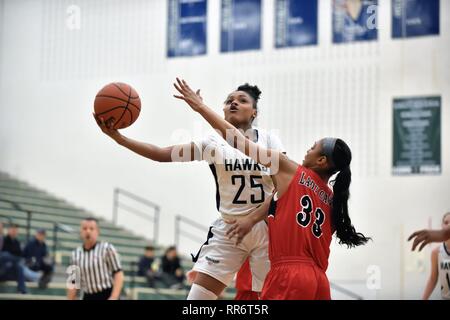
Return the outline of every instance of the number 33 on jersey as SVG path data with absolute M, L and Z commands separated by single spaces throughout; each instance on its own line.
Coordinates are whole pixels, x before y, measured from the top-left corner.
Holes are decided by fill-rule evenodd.
M 269 212 L 269 234 L 270 238 L 269 249 L 269 254 L 272 261 L 276 260 L 278 256 L 283 257 L 311 257 L 317 265 L 324 270 L 327 269 L 330 246 L 333 231 L 331 222 L 332 190 L 314 171 L 299 165 L 298 169 L 287 190 L 281 197 L 277 199 L 276 194 L 272 201 Z

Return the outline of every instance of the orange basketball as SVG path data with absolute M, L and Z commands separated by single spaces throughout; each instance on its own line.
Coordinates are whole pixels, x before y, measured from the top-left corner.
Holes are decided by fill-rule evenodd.
M 97 117 L 102 117 L 106 123 L 109 120 L 113 119 L 115 123 L 114 129 L 120 129 L 125 128 L 134 123 L 140 114 L 141 107 L 141 103 L 138 93 L 129 85 L 124 83 L 114 82 L 103 87 L 97 94 L 94 103 L 94 112 Z

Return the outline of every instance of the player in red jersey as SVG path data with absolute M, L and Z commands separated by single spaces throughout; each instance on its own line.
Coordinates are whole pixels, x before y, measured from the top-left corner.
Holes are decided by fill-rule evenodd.
M 241 267 L 236 276 L 235 286 L 237 291 L 234 300 L 259 300 L 259 293 L 252 290 L 252 275 L 250 267 L 249 259 L 247 258 L 243 265 Z
M 200 114 L 214 128 L 220 132 L 227 142 L 265 167 L 270 168 L 277 190 L 270 204 L 269 217 L 269 255 L 271 262 L 271 267 L 264 284 L 261 299 L 330 299 L 330 288 L 326 273 L 332 235 L 335 231 L 340 243 L 352 247 L 365 244 L 369 239 L 355 230 L 348 213 L 349 188 L 351 180 L 351 151 L 343 139 L 327 138 L 317 141 L 307 153 L 301 166 L 278 151 L 265 149 L 246 138 L 241 132 L 205 105 L 202 100 L 188 85 L 184 80 L 177 80 L 174 86 L 181 95 L 175 95 L 176 98 L 184 100 L 192 109 Z M 231 237 L 237 234 L 239 243 L 255 223 L 262 220 L 270 203 L 266 201 L 258 210 L 241 219 L 236 219 L 227 232 Z M 337 173 L 332 190 L 328 187 L 329 178 Z

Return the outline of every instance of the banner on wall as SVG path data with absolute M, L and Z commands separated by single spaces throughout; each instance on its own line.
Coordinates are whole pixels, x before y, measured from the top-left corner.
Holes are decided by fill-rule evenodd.
M 426 97 L 404 98 L 394 99 L 393 106 L 393 116 L 394 120 L 393 137 L 393 174 L 397 175 L 406 174 L 437 174 L 441 173 L 441 97 Z
M 290 47 L 294 47 L 308 45 L 314 45 L 318 43 L 318 38 L 317 34 L 318 30 L 317 24 L 318 14 L 318 5 L 317 0 L 277 0 L 275 10 L 275 48 Z
M 261 0 L 222 0 L 221 13 L 221 52 L 228 52 L 250 50 L 258 50 L 261 46 Z
M 392 0 L 392 38 L 402 38 L 422 36 L 433 35 L 439 35 L 440 30 L 439 7 L 440 0 Z
M 168 0 L 168 24 L 167 41 L 168 45 L 167 52 L 167 57 L 190 56 L 194 56 L 206 54 L 207 48 L 207 0 Z
M 378 0 L 333 0 L 333 43 L 344 43 L 358 41 L 370 41 L 377 40 L 378 35 L 377 26 L 378 4 Z

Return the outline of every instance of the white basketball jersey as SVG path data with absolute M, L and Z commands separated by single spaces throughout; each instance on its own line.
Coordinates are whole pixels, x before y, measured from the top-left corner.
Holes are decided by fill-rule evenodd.
M 441 295 L 443 299 L 450 299 L 450 255 L 449 248 L 446 247 L 445 243 L 440 244 L 438 260 L 439 268 L 439 276 L 441 287 Z
M 215 133 L 200 141 L 193 141 L 202 152 L 202 159 L 208 162 L 216 183 L 216 204 L 219 212 L 230 215 L 245 215 L 253 210 L 267 199 L 271 194 L 274 188 L 269 169 L 259 164 L 238 150 L 230 146 L 221 136 Z M 284 153 L 283 147 L 278 137 L 263 130 L 254 128 L 255 131 L 256 143 L 268 149 L 277 150 Z

